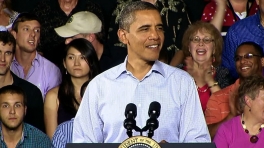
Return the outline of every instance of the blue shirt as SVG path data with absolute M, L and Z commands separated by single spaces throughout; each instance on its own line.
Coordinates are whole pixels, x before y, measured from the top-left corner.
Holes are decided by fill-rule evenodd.
M 125 62 L 117 66 L 110 69 L 99 75 L 91 81 L 87 88 L 76 116 L 74 120 L 73 137 L 73 143 L 119 143 L 128 138 L 126 130 L 123 126 L 125 108 L 128 103 L 134 103 L 137 107 L 137 113 L 136 122 L 138 127 L 143 128 L 146 124 L 146 120 L 149 119 L 148 112 L 149 106 L 151 102 L 156 101 L 161 104 L 161 109 L 159 119 L 159 127 L 156 129 L 152 138 L 158 142 L 165 140 L 168 142 L 210 142 L 210 138 L 202 110 L 198 94 L 193 78 L 186 72 L 177 68 L 172 67 L 159 61 L 155 61 L 155 63 L 150 70 L 142 80 L 138 80 L 132 73 L 126 70 L 126 59 Z M 134 131 L 133 136 L 140 135 L 140 133 Z M 144 132 L 144 136 L 147 136 L 147 132 Z
M 72 143 L 72 139 L 73 123 L 74 119 L 71 119 L 71 120 L 61 123 L 57 128 L 54 134 L 52 139 L 52 143 L 54 148 L 65 148 L 67 143 Z
M 16 148 L 50 148 L 52 146 L 51 141 L 48 136 L 36 128 L 26 123 L 23 123 L 23 130 L 21 139 L 16 146 Z M 1 143 L 0 147 L 3 148 L 7 148 L 7 146 L 4 141 L 4 137 L 2 132 L 2 128 L 0 128 L 1 134 Z
M 227 34 L 222 55 L 222 65 L 227 68 L 228 68 L 233 78 L 236 79 L 238 78 L 238 75 L 236 71 L 234 58 L 236 50 L 237 47 L 242 43 L 247 41 L 251 41 L 256 43 L 259 44 L 264 50 L 264 28 L 261 24 L 260 18 L 260 14 L 259 11 L 256 15 L 250 16 L 237 22 L 233 25 L 232 25 L 227 33 Z

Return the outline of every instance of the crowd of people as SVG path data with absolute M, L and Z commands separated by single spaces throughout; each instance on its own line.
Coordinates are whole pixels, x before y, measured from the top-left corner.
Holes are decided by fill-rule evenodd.
M 123 125 L 126 104 L 133 103 L 137 106 L 137 115 L 135 119 L 138 127 L 143 128 L 147 121 L 149 104 L 154 101 L 159 102 L 161 106 L 159 125 L 152 138 L 157 142 L 180 143 L 207 143 L 214 142 L 218 148 L 234 147 L 261 148 L 264 144 L 264 114 L 264 69 L 264 0 L 198 0 L 194 2 L 187 0 L 115 0 L 108 1 L 100 0 L 39 0 L 29 5 L 23 5 L 20 0 L 0 0 L 0 115 L 1 147 L 49 147 L 64 148 L 67 143 L 120 143 L 128 138 L 127 130 Z M 134 132 L 133 135 L 140 135 L 140 132 Z M 197 3 L 196 8 L 192 6 Z

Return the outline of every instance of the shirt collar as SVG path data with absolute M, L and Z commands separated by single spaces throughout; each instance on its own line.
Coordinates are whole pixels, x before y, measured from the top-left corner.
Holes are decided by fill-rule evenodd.
M 163 67 L 162 68 L 162 63 L 160 61 L 156 60 L 153 65 L 151 69 L 146 75 L 147 76 L 148 76 L 152 73 L 155 72 L 160 74 L 164 77 L 165 77 L 165 73 Z M 129 74 L 130 72 L 126 69 L 127 57 L 126 57 L 124 62 L 120 65 L 118 69 L 115 77 L 116 79 L 123 74 Z
M 28 135 L 25 124 L 23 123 L 22 122 L 23 126 L 23 129 L 20 141 L 19 142 L 19 143 L 23 143 L 24 139 L 27 138 Z M 0 126 L 0 131 L 1 141 L 5 142 L 4 141 L 4 139 L 2 131 L 2 126 Z M 2 123 L 1 122 L 1 124 L 2 124 Z
M 38 54 L 38 53 L 37 51 L 35 57 L 32 61 L 32 65 L 34 66 L 38 66 L 39 68 L 40 64 L 40 56 L 42 56 Z M 14 64 L 19 65 L 20 65 L 18 61 L 16 59 L 14 55 L 13 62 Z

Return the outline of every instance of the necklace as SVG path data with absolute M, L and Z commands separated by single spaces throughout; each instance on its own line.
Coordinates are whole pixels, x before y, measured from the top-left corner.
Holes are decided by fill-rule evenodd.
M 203 92 L 203 93 L 207 91 L 209 89 L 208 85 L 207 88 L 202 90 L 203 89 L 200 89 L 197 85 L 197 89 L 199 92 Z
M 250 140 L 251 143 L 256 143 L 259 139 L 257 135 L 258 134 L 262 131 L 262 128 L 264 128 L 264 124 L 262 124 L 259 129 L 258 133 L 254 135 L 251 135 Z M 242 119 L 241 120 L 242 126 L 245 132 L 250 135 L 248 129 L 246 127 L 243 114 L 242 115 Z

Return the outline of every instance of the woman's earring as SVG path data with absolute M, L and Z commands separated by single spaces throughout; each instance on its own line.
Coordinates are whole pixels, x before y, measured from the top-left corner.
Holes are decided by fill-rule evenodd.
M 212 57 L 212 61 L 214 64 L 215 60 L 215 55 L 213 53 Z

